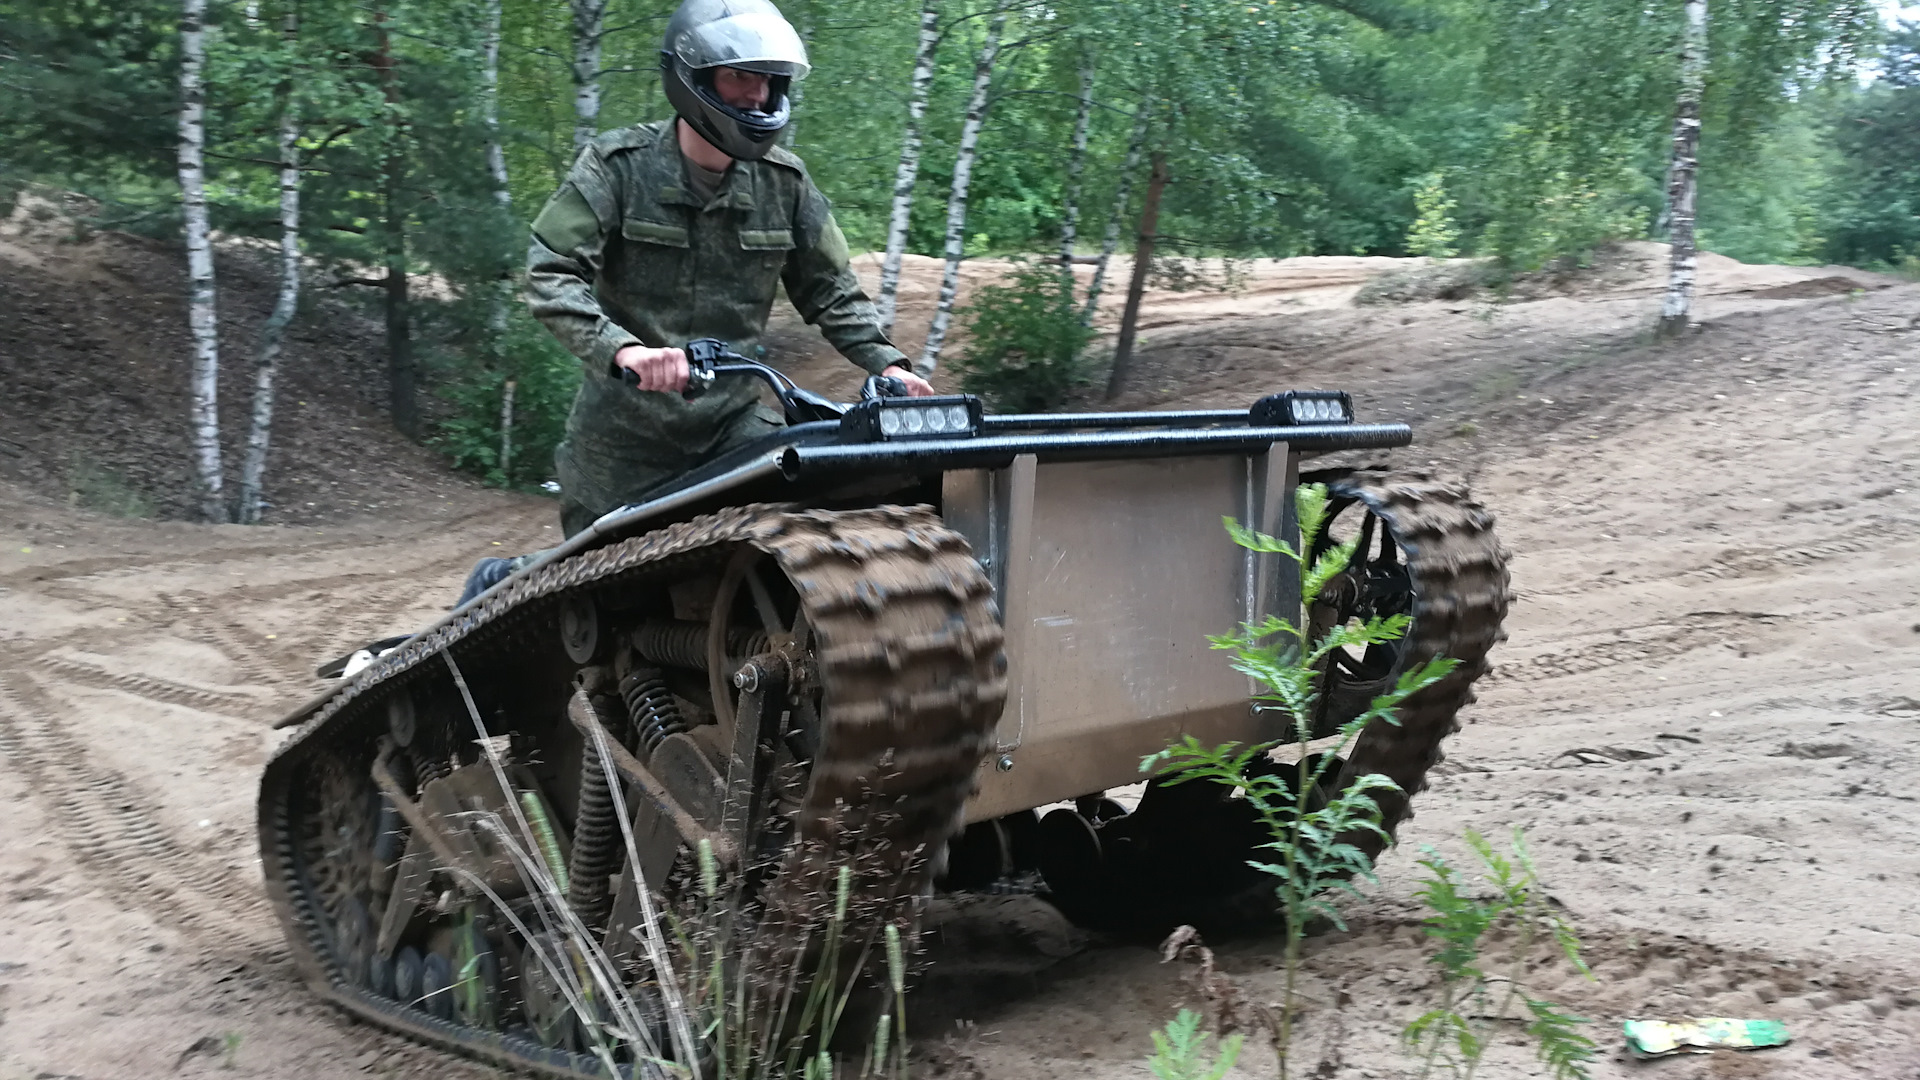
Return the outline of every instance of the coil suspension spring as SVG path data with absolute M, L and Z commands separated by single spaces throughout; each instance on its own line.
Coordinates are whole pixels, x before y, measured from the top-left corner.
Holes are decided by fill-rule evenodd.
M 616 803 L 597 744 L 589 739 L 582 753 L 577 814 L 575 819 L 569 868 L 567 902 L 586 926 L 597 929 L 603 926 L 610 912 L 609 878 L 619 868 L 620 854 L 616 841 Z M 610 710 L 601 704 L 602 699 L 592 701 L 593 710 L 605 727 Z
M 620 681 L 619 690 L 641 748 L 641 757 L 648 756 L 668 736 L 686 731 L 690 729 L 667 686 L 661 669 L 638 666 Z

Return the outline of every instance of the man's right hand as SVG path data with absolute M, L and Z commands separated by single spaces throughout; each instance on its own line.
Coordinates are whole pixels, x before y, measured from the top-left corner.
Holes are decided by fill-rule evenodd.
M 633 371 L 637 377 L 639 389 L 676 393 L 684 391 L 688 383 L 690 369 L 685 351 L 678 348 L 652 348 L 641 345 L 629 345 L 619 350 L 613 360 L 616 366 Z

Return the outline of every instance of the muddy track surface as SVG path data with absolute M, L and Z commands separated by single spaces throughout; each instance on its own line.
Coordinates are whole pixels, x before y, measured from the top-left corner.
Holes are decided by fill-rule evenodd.
M 1310 942 L 1302 1054 L 1332 1079 L 1413 1075 L 1393 1040 L 1435 994 L 1413 900 L 1421 844 L 1463 862 L 1462 831 L 1525 829 L 1550 892 L 1586 940 L 1597 980 L 1544 976 L 1536 988 L 1596 1022 L 1600 1077 L 1649 1074 L 1615 1053 L 1625 1016 L 1724 1015 L 1781 1018 L 1796 1040 L 1779 1052 L 1659 1063 L 1660 1077 L 1920 1078 L 1920 628 L 1920 286 L 1876 288 L 1859 297 L 1762 298 L 1799 269 L 1744 284 L 1706 268 L 1700 333 L 1668 346 L 1643 340 L 1650 300 L 1625 287 L 1518 303 L 1489 313 L 1469 303 L 1293 307 L 1257 292 L 1239 310 L 1146 334 L 1132 404 L 1219 405 L 1285 386 L 1351 386 L 1364 416 L 1413 420 L 1419 441 L 1390 462 L 1468 477 L 1509 549 L 1515 598 L 1488 674 L 1364 901 L 1348 905 L 1350 931 Z M 329 519 L 257 530 L 101 519 L 0 480 L 0 796 L 10 813 L 0 844 L 0 1077 L 483 1075 L 350 1021 L 304 989 L 262 897 L 251 804 L 262 766 L 284 737 L 266 723 L 319 689 L 311 668 L 361 642 L 426 625 L 446 609 L 474 557 L 551 544 L 551 505 L 435 483 L 452 497 L 390 519 Z M 927 988 L 912 1013 L 928 1068 L 965 1076 L 1115 1080 L 1140 1076 L 1148 1032 L 1188 999 L 1180 974 L 1142 942 L 1088 938 L 1030 896 L 947 900 L 929 915 Z M 1220 941 L 1222 967 L 1255 999 L 1278 993 L 1277 942 Z M 1532 1077 L 1538 1066 L 1502 1032 L 1480 1077 Z M 1266 1075 L 1272 1059 L 1251 1045 L 1239 1075 Z

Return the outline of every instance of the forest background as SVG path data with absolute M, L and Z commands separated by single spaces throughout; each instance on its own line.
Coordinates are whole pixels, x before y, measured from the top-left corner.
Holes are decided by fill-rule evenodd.
M 784 140 L 806 160 L 855 249 L 947 257 L 949 286 L 960 258 L 1028 254 L 1034 266 L 1130 248 L 1152 160 L 1167 177 L 1155 237 L 1161 284 L 1218 284 L 1220 260 L 1324 254 L 1481 255 L 1501 275 L 1584 257 L 1610 240 L 1666 237 L 1676 114 L 1687 115 L 1686 32 L 1695 9 L 1706 15 L 1697 197 L 1699 246 L 1749 262 L 1834 262 L 1920 274 L 1920 24 L 1866 0 L 1346 0 L 790 0 L 781 7 L 806 40 L 813 64 Z M 217 302 L 207 233 L 277 244 L 284 287 L 251 362 L 260 376 L 241 482 L 223 490 L 218 438 L 196 440 L 204 517 L 258 520 L 279 333 L 321 294 L 351 297 L 386 321 L 385 369 L 394 424 L 496 484 L 544 482 L 581 367 L 514 302 L 529 223 L 593 133 L 671 114 L 659 86 L 658 47 L 672 0 L 0 0 L 0 212 L 35 184 L 89 196 L 90 227 L 184 238 L 196 302 Z M 1093 305 L 1067 275 L 1028 274 L 1015 281 L 1048 297 L 1003 333 L 1037 335 L 1082 359 L 1088 336 L 1043 324 L 1086 319 Z M 192 361 L 196 381 L 217 361 L 207 345 Z M 919 360 L 939 362 L 937 339 Z

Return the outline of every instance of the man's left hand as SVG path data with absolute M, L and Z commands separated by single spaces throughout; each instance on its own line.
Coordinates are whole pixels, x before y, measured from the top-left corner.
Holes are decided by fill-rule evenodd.
M 898 379 L 906 386 L 909 397 L 930 397 L 935 393 L 929 382 L 905 367 L 893 365 L 880 372 L 882 376 Z

